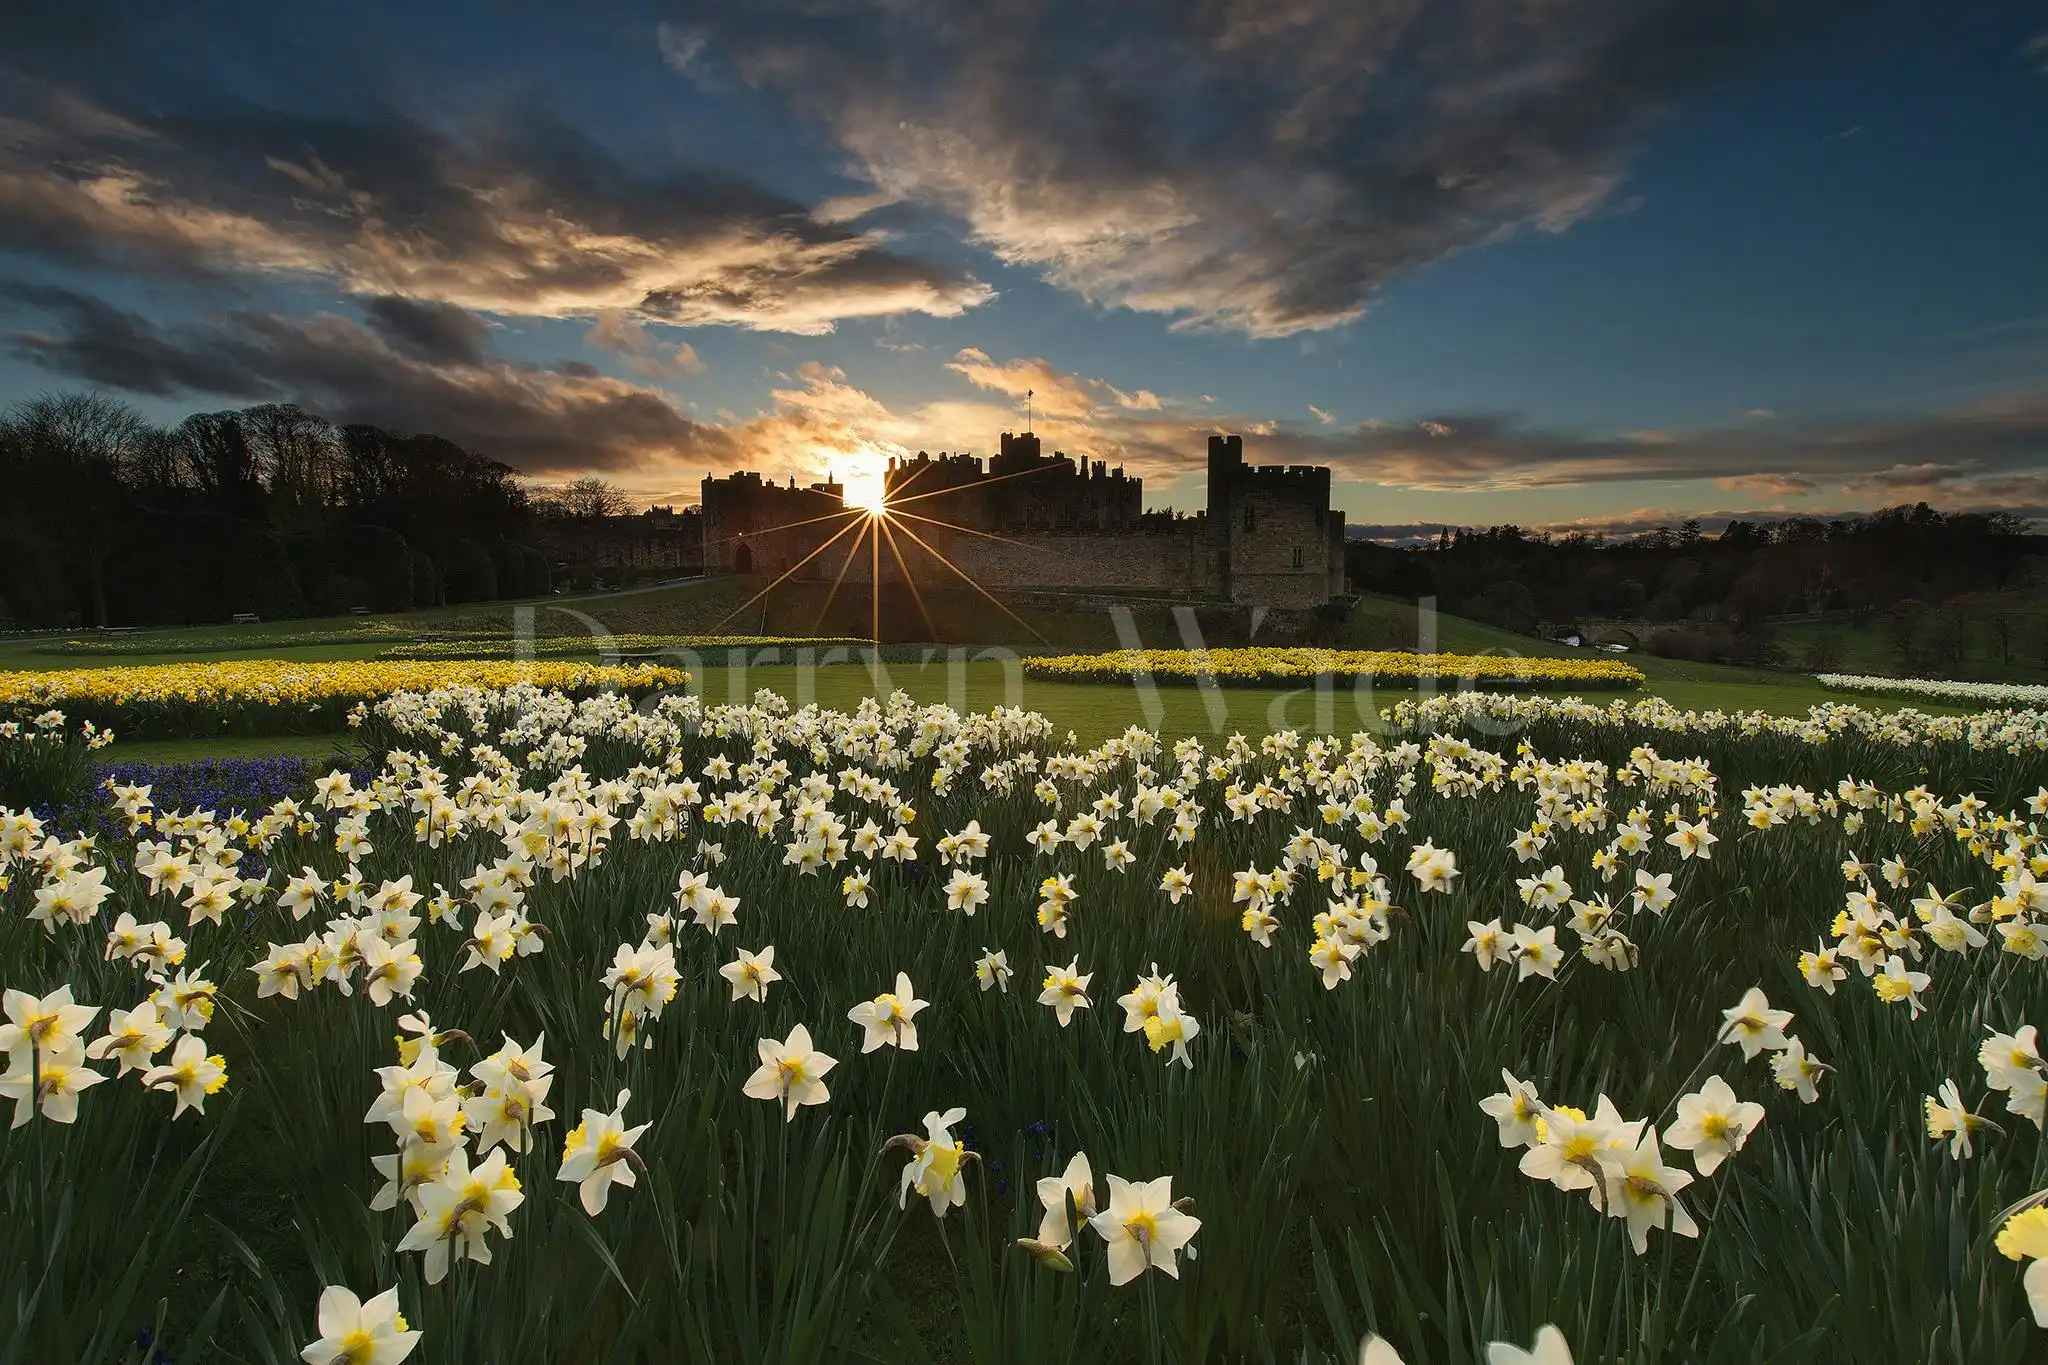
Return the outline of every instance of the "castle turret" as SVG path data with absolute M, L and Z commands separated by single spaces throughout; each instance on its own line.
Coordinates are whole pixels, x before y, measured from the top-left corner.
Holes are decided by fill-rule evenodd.
M 1207 500 L 1207 529 L 1216 563 L 1217 579 L 1222 595 L 1227 599 L 1231 596 L 1231 542 L 1234 507 L 1233 493 L 1237 475 L 1243 466 L 1243 447 L 1241 435 L 1210 435 L 1208 445 Z

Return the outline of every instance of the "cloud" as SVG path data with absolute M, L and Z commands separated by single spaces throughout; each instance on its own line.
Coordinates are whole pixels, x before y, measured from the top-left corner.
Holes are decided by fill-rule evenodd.
M 671 66 L 682 49 L 689 78 L 772 90 L 835 137 L 885 200 L 916 200 L 954 214 L 998 257 L 1098 303 L 1176 316 L 1178 325 L 1229 328 L 1266 338 L 1329 328 L 1357 318 L 1388 280 L 1520 229 L 1561 232 L 1611 203 L 1635 148 L 1667 109 L 1755 55 L 1781 45 L 1848 0 L 1572 0 L 1360 5 L 1350 0 L 1137 0 L 1115 5 L 1069 0 L 704 0 L 690 29 L 662 35 Z
M 1307 409 L 1319 422 L 1326 425 L 1333 424 L 1336 420 L 1335 415 L 1311 403 Z
M 671 379 L 702 373 L 705 365 L 689 342 L 672 345 L 651 337 L 644 321 L 634 314 L 618 309 L 606 309 L 599 313 L 591 329 L 584 337 L 584 344 L 625 357 L 636 371 L 650 378 Z
M 99 385 L 139 394 L 164 397 L 187 393 L 243 393 L 249 377 L 231 357 L 209 349 L 189 350 L 169 343 L 149 319 L 94 297 L 59 288 L 15 284 L 6 287 L 2 296 L 51 316 L 58 324 L 56 330 L 23 329 L 7 335 L 9 353 L 40 367 Z
M 1820 486 L 1816 481 L 1799 474 L 1790 472 L 1775 474 L 1746 474 L 1720 477 L 1717 481 L 1721 488 L 1731 491 L 1747 490 L 1787 496 L 1814 491 Z
M 202 323 L 164 328 L 137 314 L 68 291 L 16 289 L 8 295 L 55 318 L 54 330 L 14 330 L 5 340 L 14 354 L 54 372 L 133 392 L 168 397 L 205 394 L 246 401 L 290 400 L 342 423 L 365 422 L 405 432 L 434 432 L 528 473 L 616 471 L 682 463 L 729 467 L 741 457 L 731 432 L 686 418 L 660 393 L 573 363 L 550 369 L 519 365 L 454 348 L 423 347 L 411 326 L 418 316 L 383 301 L 368 312 L 369 326 L 328 312 L 297 320 L 261 310 L 239 310 Z M 457 329 L 443 316 L 444 332 Z
M 1059 370 L 1042 358 L 1020 358 L 1002 363 L 994 362 L 987 353 L 975 348 L 963 348 L 944 367 L 964 377 L 978 388 L 1000 392 L 1022 401 L 1029 394 L 1034 416 L 1040 414 L 1052 419 L 1087 417 L 1103 404 L 1099 394 L 1108 391 L 1108 386 L 1097 381 L 1095 385 Z
M 8 75 L 0 103 L 0 248 L 48 260 L 206 278 L 240 274 L 317 277 L 362 296 L 396 296 L 503 314 L 576 318 L 623 310 L 682 326 L 720 325 L 810 335 L 830 332 L 840 320 L 916 312 L 953 317 L 993 296 L 962 270 L 896 253 L 882 235 L 820 220 L 801 204 L 728 173 L 698 169 L 645 170 L 542 113 L 527 112 L 442 128 L 371 106 L 354 118 L 315 118 L 241 105 L 203 114 L 145 114 L 89 93 Z
M 473 366 L 482 363 L 490 330 L 473 314 L 457 305 L 408 299 L 397 296 L 377 296 L 365 302 L 365 315 L 370 328 L 396 349 L 428 364 Z

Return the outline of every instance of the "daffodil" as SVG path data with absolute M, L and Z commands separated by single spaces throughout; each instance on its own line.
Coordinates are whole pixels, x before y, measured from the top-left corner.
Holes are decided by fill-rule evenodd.
M 10 1065 L 25 1062 L 32 1052 L 44 1051 L 57 1052 L 82 1043 L 82 1032 L 98 1014 L 99 1007 L 74 1003 L 70 986 L 64 985 L 40 998 L 22 990 L 8 989 L 4 994 L 5 1024 L 0 1024 L 0 1051 L 7 1055 Z
M 1763 1119 L 1765 1112 L 1762 1104 L 1739 1100 L 1730 1086 L 1719 1075 L 1711 1076 L 1696 1093 L 1681 1097 L 1677 1104 L 1677 1120 L 1665 1131 L 1664 1140 L 1673 1148 L 1691 1152 L 1696 1171 L 1702 1176 L 1710 1176 L 1726 1158 L 1745 1144 L 1749 1135 Z
M 1697 1238 L 1699 1229 L 1676 1195 L 1695 1179 L 1690 1173 L 1664 1165 L 1656 1134 L 1653 1129 L 1644 1132 L 1639 1143 L 1610 1163 L 1607 1173 L 1607 1208 L 1611 1216 L 1626 1220 L 1633 1249 L 1639 1254 L 1646 1253 L 1648 1231 L 1652 1226 L 1666 1227 L 1676 1235 Z
M 1563 954 L 1555 943 L 1556 928 L 1553 924 L 1537 929 L 1519 923 L 1513 928 L 1509 952 L 1516 962 L 1518 982 L 1534 975 L 1554 980 L 1557 968 L 1563 961 Z
M 640 1160 L 631 1148 L 650 1124 L 627 1128 L 623 1116 L 631 1091 L 621 1090 L 611 1113 L 585 1108 L 580 1123 L 567 1134 L 557 1180 L 578 1184 L 581 1205 L 592 1218 L 604 1211 L 612 1183 L 631 1189 L 637 1180 L 633 1167 Z
M 1168 897 L 1171 903 L 1178 905 L 1184 897 L 1192 891 L 1193 880 L 1184 865 L 1167 869 L 1161 879 L 1160 888 Z
M 773 965 L 775 950 L 771 944 L 757 955 L 741 948 L 733 961 L 720 965 L 719 974 L 731 984 L 733 1002 L 748 998 L 765 1004 L 768 985 L 782 978 Z
M 1911 1018 L 1917 1018 L 1924 1011 L 1921 996 L 1931 979 L 1927 973 L 1909 970 L 1904 957 L 1894 955 L 1885 961 L 1884 970 L 1872 978 L 1874 990 L 1880 1000 L 1887 1004 L 1908 1003 Z
M 62 1045 L 11 1055 L 9 1068 L 0 1077 L 0 1095 L 15 1100 L 12 1128 L 24 1126 L 36 1111 L 55 1123 L 70 1124 L 76 1120 L 78 1094 L 108 1078 L 84 1065 L 85 1056 L 75 1040 L 68 1040 Z
M 1130 1182 L 1111 1174 L 1109 1206 L 1089 1220 L 1108 1245 L 1108 1265 L 1112 1286 L 1122 1286 L 1155 1266 L 1178 1279 L 1177 1254 L 1198 1231 L 1202 1221 L 1176 1207 L 1171 1191 L 1172 1177 L 1166 1176 L 1147 1182 Z
M 785 1119 L 791 1121 L 798 1106 L 822 1104 L 829 1100 L 829 1091 L 821 1078 L 837 1064 L 836 1060 L 814 1049 L 808 1029 L 799 1023 L 783 1043 L 765 1037 L 757 1042 L 760 1065 L 743 1086 L 743 1093 L 752 1098 L 781 1102 L 786 1106 Z
M 1598 1097 L 1593 1117 L 1569 1106 L 1545 1107 L 1540 1114 L 1537 1127 L 1538 1140 L 1519 1160 L 1519 1170 L 1531 1178 L 1549 1181 L 1562 1191 L 1586 1190 L 1594 1207 L 1603 1207 L 1606 1177 L 1623 1154 L 1633 1149 L 1645 1124 L 1643 1120 L 1625 1121 L 1605 1094 Z
M 1778 1051 L 1788 1046 L 1784 1028 L 1792 1022 L 1793 1012 L 1771 1008 L 1761 987 L 1751 987 L 1734 1007 L 1723 1011 L 1724 1025 L 1720 1033 L 1721 1042 L 1739 1045 L 1746 1061 L 1752 1059 L 1762 1050 Z
M 1962 1159 L 1973 1155 L 1973 1133 L 1980 1128 L 1996 1129 L 1996 1125 L 1967 1109 L 1953 1080 L 1945 1079 L 1935 1095 L 1924 1098 L 1923 1105 L 1928 1135 L 1937 1140 L 1948 1139 L 1951 1159 Z
M 903 1170 L 899 1188 L 899 1207 L 903 1207 L 912 1191 L 927 1199 L 935 1216 L 944 1217 L 951 1207 L 964 1207 L 966 1191 L 962 1170 L 964 1162 L 972 1155 L 951 1132 L 951 1127 L 965 1119 L 965 1108 L 955 1107 L 943 1112 L 928 1112 L 923 1118 L 927 1136 L 922 1138 L 906 1135 L 891 1139 L 891 1145 L 901 1144 L 911 1148 L 914 1157 Z
M 1202 1032 L 1200 1022 L 1181 1008 L 1177 995 L 1172 995 L 1163 1000 L 1159 1011 L 1145 1019 L 1143 1029 L 1149 1049 L 1156 1053 L 1171 1047 L 1168 1064 L 1177 1063 L 1192 1070 L 1192 1058 L 1187 1045 Z
M 2026 1117 L 2040 1128 L 2048 1116 L 2048 1065 L 2040 1056 L 2034 1025 L 2022 1025 L 2012 1035 L 1995 1032 L 1980 1046 L 1979 1059 L 1989 1089 L 2008 1092 L 2007 1111 Z
M 1074 1010 L 1092 1007 L 1086 991 L 1093 974 L 1079 974 L 1077 958 L 1064 968 L 1049 968 L 1037 1001 L 1054 1009 L 1061 1027 L 1069 1026 Z
M 1547 1325 L 1540 1330 L 1533 1346 L 1526 1350 L 1504 1342 L 1491 1342 L 1487 1348 L 1487 1365 L 1573 1365 L 1572 1356 L 1561 1332 L 1554 1326 Z M 1404 1365 L 1403 1360 L 1389 1342 L 1375 1335 L 1370 1335 L 1360 1344 L 1359 1365 Z
M 1795 1037 L 1788 1039 L 1785 1047 L 1774 1054 L 1771 1059 L 1773 1075 L 1780 1087 L 1797 1093 L 1802 1102 L 1811 1104 L 1817 1099 L 1819 1078 L 1831 1068 L 1808 1054 L 1802 1041 Z
M 1075 1152 L 1060 1176 L 1039 1178 L 1035 1187 L 1036 1194 L 1045 1211 L 1035 1241 L 1037 1246 L 1063 1251 L 1070 1245 L 1079 1227 L 1094 1217 L 1097 1211 L 1095 1186 L 1089 1160 L 1085 1152 Z
M 1508 1343 L 1499 1342 L 1489 1343 L 1487 1350 L 1487 1365 L 1573 1365 L 1573 1358 L 1565 1338 L 1560 1330 L 1553 1325 L 1546 1325 L 1540 1329 L 1531 1347 L 1525 1350 Z
M 427 1283 L 436 1284 L 447 1275 L 452 1257 L 459 1254 L 486 1266 L 493 1258 L 487 1235 L 492 1229 L 509 1238 L 508 1216 L 525 1198 L 503 1150 L 495 1151 L 472 1170 L 461 1147 L 454 1150 L 441 1177 L 416 1191 L 419 1219 L 397 1246 L 398 1251 L 423 1251 Z
M 2037 1326 L 2048 1328 L 2048 1207 L 2035 1203 L 2007 1219 L 1995 1239 L 1996 1250 L 2011 1260 L 2031 1259 L 2022 1280 Z
M 153 1067 L 144 1073 L 143 1082 L 148 1088 L 171 1091 L 177 1100 L 172 1119 L 179 1117 L 189 1108 L 204 1113 L 204 1098 L 219 1092 L 227 1083 L 226 1062 L 221 1055 L 208 1055 L 203 1040 L 189 1033 L 179 1038 L 173 1049 L 170 1064 Z
M 898 972 L 894 990 L 858 1004 L 848 1011 L 848 1019 L 864 1029 L 862 1049 L 864 1054 L 886 1045 L 895 1046 L 906 1051 L 918 1051 L 918 1037 L 914 1016 L 928 1006 L 928 1002 L 916 998 L 913 985 L 906 973 Z
M 1480 1108 L 1497 1122 L 1499 1144 L 1504 1148 L 1530 1147 L 1539 1141 L 1539 1119 L 1543 1111 L 1536 1087 L 1516 1077 L 1504 1067 L 1501 1072 L 1505 1090 L 1480 1101 Z
M 1507 933 L 1499 918 L 1487 922 L 1467 921 L 1468 937 L 1461 950 L 1475 954 L 1475 959 L 1482 971 L 1490 971 L 1495 964 L 1509 957 L 1509 951 L 1504 942 Z
M 132 1069 L 147 1069 L 155 1054 L 171 1044 L 172 1034 L 163 1024 L 154 1000 L 145 1000 L 131 1010 L 114 1010 L 110 1012 L 108 1033 L 87 1046 L 86 1055 L 95 1060 L 118 1059 L 118 1074 L 124 1076 Z
M 342 1286 L 327 1286 L 318 1301 L 317 1322 L 320 1338 L 302 1350 L 301 1359 L 308 1365 L 400 1365 L 416 1348 L 423 1333 L 410 1329 L 398 1306 L 396 1288 L 389 1289 L 362 1303 L 353 1292 Z
M 993 987 L 1006 993 L 1008 982 L 1014 974 L 1007 958 L 1006 951 L 985 949 L 982 956 L 975 964 L 975 973 L 980 989 L 985 992 Z
M 971 917 L 978 907 L 988 901 L 989 893 L 987 881 L 978 874 L 962 869 L 955 871 L 945 889 L 948 908 L 962 911 Z

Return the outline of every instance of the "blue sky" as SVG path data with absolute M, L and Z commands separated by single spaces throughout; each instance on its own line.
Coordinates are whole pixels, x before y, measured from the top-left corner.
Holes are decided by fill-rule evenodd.
M 49 388 L 103 387 L 159 418 L 258 401 L 297 401 L 333 418 L 445 433 L 547 482 L 595 470 L 649 499 L 688 501 L 701 475 L 736 467 L 856 477 L 901 450 L 990 449 L 1034 389 L 1035 427 L 1057 445 L 1142 472 L 1151 505 L 1199 506 L 1205 434 L 1241 430 L 1258 461 L 1333 463 L 1353 523 L 1635 526 L 1687 516 L 1847 511 L 1909 500 L 2048 513 L 2048 15 L 2035 6 L 1579 0 L 1542 9 L 1484 0 L 1388 21 L 1339 3 L 1099 6 L 1065 0 L 557 5 L 203 5 L 31 4 L 0 19 L 0 51 L 15 54 L 0 102 L 0 405 Z

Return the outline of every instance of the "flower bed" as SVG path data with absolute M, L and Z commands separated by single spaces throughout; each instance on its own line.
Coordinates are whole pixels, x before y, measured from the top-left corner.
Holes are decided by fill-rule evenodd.
M 0 1255 L 42 1291 L 0 1295 L 0 1337 L 22 1361 L 121 1360 L 142 1324 L 191 1360 L 920 1362 L 936 1357 L 1120 1365 L 1136 1360 L 1477 1361 L 1488 1337 L 1538 1342 L 1536 1360 L 1766 1359 L 1893 1361 L 1915 1340 L 1958 1362 L 2039 1360 L 2048 1321 L 2047 1069 L 2031 1022 L 2048 1017 L 2048 912 L 2034 862 L 2048 792 L 2016 792 L 2030 759 L 1974 749 L 1966 782 L 1949 784 L 1891 724 L 1846 705 L 1819 713 L 1820 740 L 1744 718 L 1479 694 L 1409 708 L 1433 733 L 1163 739 L 1139 728 L 1082 751 L 1024 710 L 967 715 L 898 695 L 847 714 L 760 696 L 746 707 L 456 686 L 364 704 L 368 772 L 130 772 L 104 787 L 96 839 L 0 810 L 0 1116 Z M 1661 722 L 1686 737 L 1666 755 L 1640 741 Z
M 1635 666 L 1612 660 L 1551 659 L 1304 648 L 1253 647 L 1203 650 L 1121 650 L 1097 654 L 1046 656 L 1024 660 L 1026 674 L 1059 681 L 1126 682 L 1142 677 L 1168 684 L 1281 685 L 1327 677 L 1339 682 L 1369 681 L 1388 687 L 1407 688 L 1426 681 L 1477 685 L 1491 689 L 1568 688 L 1583 690 L 1634 690 L 1646 680 Z
M 227 662 L 0 673 L 0 717 L 20 717 L 55 706 L 75 719 L 115 729 L 124 738 L 196 738 L 220 735 L 319 734 L 341 729 L 347 712 L 357 703 L 399 691 L 458 685 L 500 688 L 524 682 L 579 695 L 614 689 L 637 694 L 687 685 L 689 675 L 677 669 L 644 665 L 608 666 L 577 662 L 297 662 L 252 660 Z
M 2048 706 L 2048 686 L 1930 679 L 1907 679 L 1860 675 L 1818 674 L 1815 679 L 1826 689 L 1856 693 L 1912 696 L 1940 702 L 1969 705 L 2019 706 L 2030 707 Z

